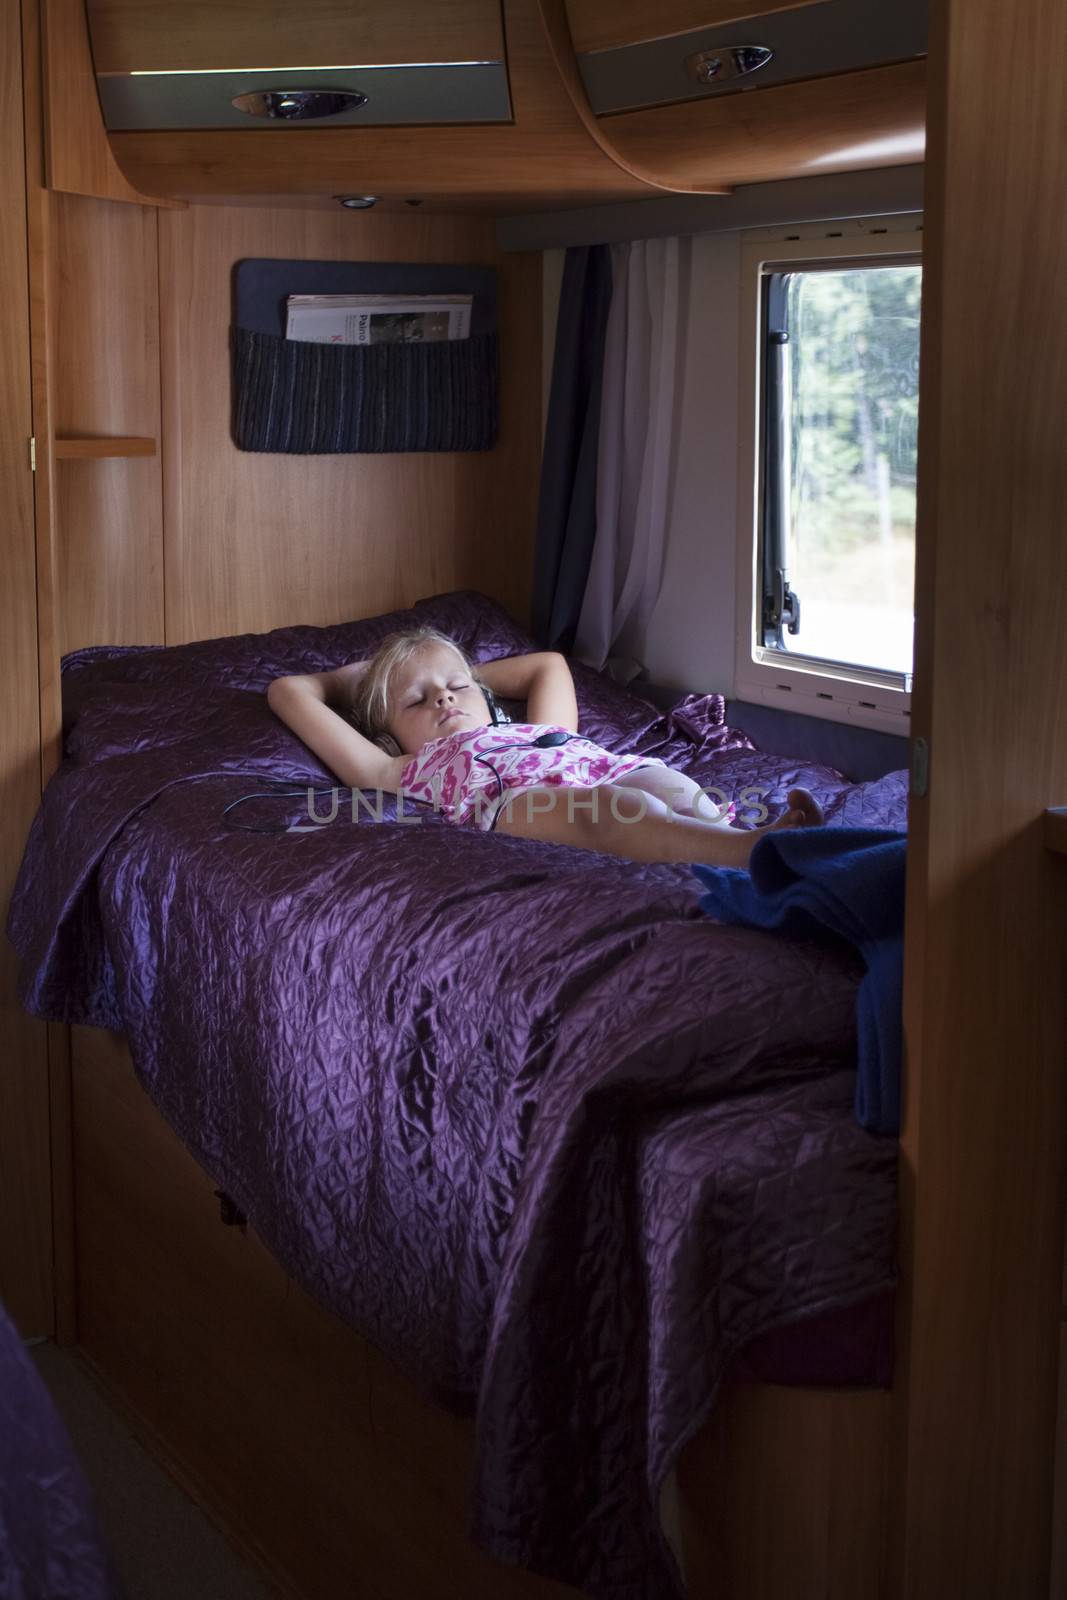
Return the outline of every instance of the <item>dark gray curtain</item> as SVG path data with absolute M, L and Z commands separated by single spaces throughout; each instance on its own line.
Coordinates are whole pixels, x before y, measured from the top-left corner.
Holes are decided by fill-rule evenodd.
M 568 248 L 563 273 L 543 458 L 536 544 L 532 618 L 535 634 L 545 647 L 571 652 L 589 571 L 596 528 L 596 470 L 605 334 L 612 289 L 611 258 L 608 246 Z

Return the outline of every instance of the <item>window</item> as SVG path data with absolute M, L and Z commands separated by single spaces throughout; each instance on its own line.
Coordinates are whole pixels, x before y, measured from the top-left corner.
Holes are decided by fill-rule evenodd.
M 881 229 L 878 236 L 780 241 L 750 250 L 746 270 L 756 278 L 748 293 L 756 321 L 754 436 L 751 460 L 754 503 L 744 531 L 751 588 L 743 597 L 752 625 L 739 666 L 739 694 L 759 683 L 762 699 L 788 694 L 821 702 L 803 709 L 878 723 L 905 715 L 912 665 L 915 512 L 921 271 L 911 219 L 906 234 Z

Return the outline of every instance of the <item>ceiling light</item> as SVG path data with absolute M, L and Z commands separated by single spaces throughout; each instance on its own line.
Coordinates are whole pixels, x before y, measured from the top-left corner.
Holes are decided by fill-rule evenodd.
M 349 209 L 356 210 L 370 209 L 377 203 L 378 197 L 373 195 L 350 195 L 348 196 L 335 196 L 341 205 Z

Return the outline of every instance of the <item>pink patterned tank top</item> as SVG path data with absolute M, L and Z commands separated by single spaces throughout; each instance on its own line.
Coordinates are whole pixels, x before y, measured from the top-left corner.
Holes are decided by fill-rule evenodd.
M 431 805 L 451 822 L 472 824 L 486 831 L 493 829 L 499 809 L 513 792 L 540 786 L 591 788 L 611 783 L 625 775 L 650 766 L 667 767 L 656 757 L 616 754 L 558 726 L 514 723 L 463 730 L 428 743 L 402 770 L 401 784 L 405 800 Z M 537 746 L 536 739 L 553 733 L 565 735 L 565 742 L 549 747 Z

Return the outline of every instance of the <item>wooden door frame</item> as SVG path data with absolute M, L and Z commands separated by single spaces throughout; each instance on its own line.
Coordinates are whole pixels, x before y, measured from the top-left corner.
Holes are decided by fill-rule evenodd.
M 1067 233 L 1062 150 L 1067 146 L 1067 90 L 1052 66 L 1067 57 L 1067 23 L 1058 0 L 1018 0 L 1012 27 L 1028 48 L 1005 55 L 1003 9 L 991 0 L 935 0 L 931 35 L 920 415 L 916 654 L 912 723 L 928 785 L 913 786 L 909 852 L 905 1007 L 906 1108 L 902 1150 L 902 1365 L 895 1397 L 895 1506 L 889 1529 L 893 1596 L 1037 1596 L 1048 1593 L 1052 1456 L 1063 1252 L 1067 1110 L 1063 989 L 1065 868 L 1044 850 L 1043 809 L 1067 798 L 1067 644 L 1061 602 L 1067 583 L 1067 464 L 1062 420 L 1067 410 L 1067 322 L 1061 285 Z

